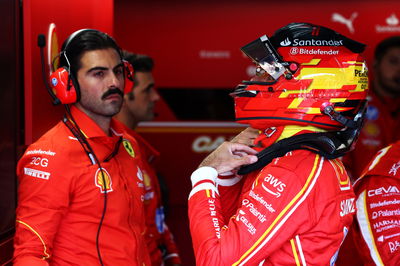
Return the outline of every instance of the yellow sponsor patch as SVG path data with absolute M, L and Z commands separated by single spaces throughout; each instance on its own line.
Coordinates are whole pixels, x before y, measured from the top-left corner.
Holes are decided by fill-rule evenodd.
M 108 192 L 106 193 L 113 191 L 112 186 L 112 180 L 110 174 L 104 168 L 102 169 L 99 168 L 96 172 L 95 177 L 95 185 L 100 188 L 100 192 L 103 193 Z
M 123 141 L 123 145 L 126 150 L 131 157 L 135 157 L 135 152 L 133 148 L 132 147 L 131 142 L 130 144 L 129 140 L 125 139 Z
M 152 188 L 151 187 L 151 180 L 148 174 L 146 174 L 148 173 L 144 171 L 143 178 L 144 176 L 144 184 L 146 189 Z

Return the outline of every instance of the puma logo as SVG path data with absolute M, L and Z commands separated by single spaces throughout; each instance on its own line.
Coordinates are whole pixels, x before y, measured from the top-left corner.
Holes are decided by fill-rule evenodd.
M 395 26 L 399 24 L 399 19 L 395 16 L 397 15 L 393 14 L 391 16 L 386 19 L 386 23 L 391 26 Z
M 334 22 L 338 22 L 343 24 L 346 25 L 350 32 L 353 33 L 355 32 L 353 25 L 354 18 L 355 19 L 358 15 L 358 13 L 357 12 L 353 12 L 349 19 L 345 18 L 345 17 L 338 13 L 333 13 L 332 16 L 332 21 Z

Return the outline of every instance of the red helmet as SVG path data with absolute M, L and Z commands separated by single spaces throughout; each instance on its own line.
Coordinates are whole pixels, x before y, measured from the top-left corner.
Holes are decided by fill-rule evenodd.
M 256 76 L 250 81 L 243 81 L 232 94 L 235 100 L 235 108 L 237 122 L 249 124 L 253 127 L 259 129 L 288 125 L 310 125 L 330 130 L 339 130 L 343 128 L 359 128 L 364 114 L 368 89 L 368 72 L 364 61 L 360 54 L 365 49 L 365 45 L 350 39 L 330 29 L 324 27 L 306 23 L 292 23 L 280 29 L 270 38 L 265 35 L 241 48 L 244 53 L 253 60 L 257 67 Z

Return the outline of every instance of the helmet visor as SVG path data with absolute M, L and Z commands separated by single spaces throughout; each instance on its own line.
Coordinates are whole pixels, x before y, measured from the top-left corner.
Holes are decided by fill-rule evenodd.
M 270 41 L 266 35 L 264 35 L 256 40 L 242 47 L 241 49 L 257 66 L 257 68 L 263 71 L 270 76 L 273 80 L 277 80 L 286 70 L 282 63 L 281 58 L 272 45 Z

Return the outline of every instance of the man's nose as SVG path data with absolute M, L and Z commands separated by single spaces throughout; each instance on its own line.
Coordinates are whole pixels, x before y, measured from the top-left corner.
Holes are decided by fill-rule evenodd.
M 108 81 L 108 87 L 113 87 L 122 88 L 123 83 L 122 85 L 123 80 L 119 78 L 119 76 L 117 74 L 113 73 L 111 73 Z
M 155 101 L 153 102 L 160 100 L 160 96 L 157 90 L 155 89 L 150 90 L 152 91 L 152 93 L 151 97 L 152 101 Z

